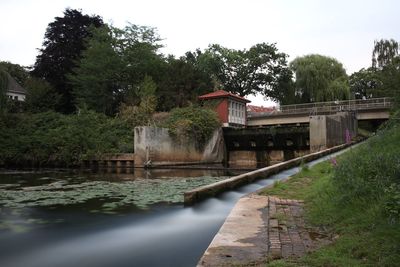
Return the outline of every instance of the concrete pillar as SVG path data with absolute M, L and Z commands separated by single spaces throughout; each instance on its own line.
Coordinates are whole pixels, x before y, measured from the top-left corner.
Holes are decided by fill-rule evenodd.
M 112 168 L 113 166 L 113 164 L 111 160 L 107 160 L 106 163 L 107 168 Z
M 229 167 L 238 168 L 256 168 L 257 166 L 257 160 L 256 151 L 229 151 Z
M 326 149 L 327 147 L 327 133 L 326 120 L 326 116 L 324 115 L 320 115 L 322 116 L 310 116 L 310 151 L 311 153 Z
M 116 166 L 117 168 L 121 168 L 122 166 L 122 161 L 118 160 L 116 162 Z
M 284 161 L 285 160 L 284 155 L 284 151 L 282 150 L 272 150 L 268 152 L 269 156 L 269 161 L 270 165 L 273 165 Z

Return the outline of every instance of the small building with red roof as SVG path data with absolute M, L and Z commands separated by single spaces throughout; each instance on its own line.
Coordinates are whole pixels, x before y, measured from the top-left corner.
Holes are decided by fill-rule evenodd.
M 246 104 L 251 102 L 243 97 L 223 90 L 220 90 L 207 94 L 199 96 L 199 100 L 203 101 L 205 105 L 211 106 L 217 113 L 221 122 L 223 127 L 237 126 L 244 127 L 247 123 L 247 111 Z

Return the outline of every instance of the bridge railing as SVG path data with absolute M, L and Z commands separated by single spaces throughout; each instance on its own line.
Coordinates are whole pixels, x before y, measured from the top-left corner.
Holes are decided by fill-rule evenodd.
M 336 112 L 341 111 L 351 111 L 371 109 L 386 108 L 390 108 L 392 104 L 392 99 L 387 97 L 382 98 L 375 98 L 363 100 L 352 100 L 338 101 L 322 102 L 310 103 L 302 104 L 288 105 L 281 106 L 277 113 L 292 114 L 297 114 L 308 113 L 312 114 Z

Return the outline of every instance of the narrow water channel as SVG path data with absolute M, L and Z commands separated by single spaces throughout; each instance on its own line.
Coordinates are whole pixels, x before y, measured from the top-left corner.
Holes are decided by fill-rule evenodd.
M 9 267 L 86 266 L 84 267 L 121 266 L 195 266 L 201 256 L 215 235 L 236 202 L 240 197 L 298 172 L 300 168 L 292 168 L 270 177 L 242 187 L 234 191 L 226 192 L 215 198 L 208 199 L 192 207 L 184 207 L 180 204 L 170 205 L 157 204 L 146 210 L 134 210 L 123 216 L 113 216 L 96 213 L 92 214 L 74 209 L 57 209 L 50 212 L 51 216 L 61 215 L 66 220 L 61 224 L 51 224 L 44 227 L 39 227 L 33 231 L 18 233 L 10 231 L 0 231 L 0 266 Z M 338 153 L 309 163 L 311 166 Z M 32 213 L 41 212 L 33 209 Z M 1 219 L 5 221 L 4 215 Z

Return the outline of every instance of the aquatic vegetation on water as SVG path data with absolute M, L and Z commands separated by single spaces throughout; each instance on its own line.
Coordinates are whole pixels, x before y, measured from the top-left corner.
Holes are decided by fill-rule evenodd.
M 56 172 L 51 175 L 31 174 L 23 175 L 19 174 L 6 174 L 0 175 L 0 231 L 4 230 L 19 233 L 30 231 L 35 228 L 62 223 L 68 223 L 72 214 L 82 213 L 104 215 L 121 215 L 131 213 L 138 209 L 147 210 L 152 205 L 159 203 L 167 203 L 171 204 L 183 202 L 183 193 L 188 190 L 225 179 L 226 176 L 211 177 L 213 176 L 188 177 L 148 178 L 137 178 L 125 180 L 117 179 L 107 175 L 70 175 Z
M 101 212 L 110 212 L 121 207 L 132 205 L 142 209 L 146 209 L 150 205 L 162 202 L 165 203 L 179 203 L 183 202 L 183 192 L 204 185 L 219 181 L 227 177 L 210 177 L 179 178 L 139 179 L 128 181 L 111 182 L 109 181 L 88 181 L 75 184 L 68 183 L 68 180 L 49 181 L 50 183 L 42 185 L 14 188 L 9 185 L 4 185 L 0 187 L 0 206 L 11 208 L 20 208 L 40 206 L 70 205 L 77 204 L 82 204 L 90 200 L 100 199 L 102 202 L 101 207 L 90 211 Z

